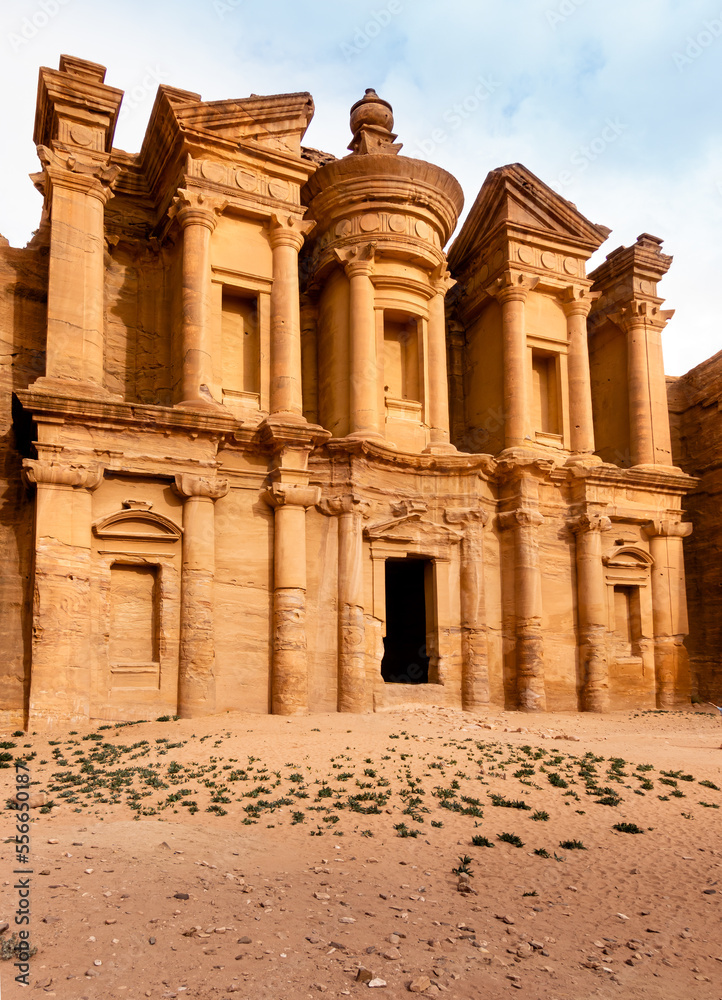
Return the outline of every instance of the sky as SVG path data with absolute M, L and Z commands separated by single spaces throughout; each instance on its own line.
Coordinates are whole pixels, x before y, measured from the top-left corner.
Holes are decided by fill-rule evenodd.
M 392 104 L 403 155 L 431 160 L 453 173 L 461 183 L 469 210 L 489 169 L 520 161 L 593 221 L 613 229 L 609 239 L 591 261 L 592 268 L 619 245 L 630 245 L 642 231 L 661 237 L 674 261 L 659 290 L 675 313 L 663 336 L 666 372 L 679 376 L 722 348 L 722 326 L 716 304 L 721 258 L 718 235 L 722 230 L 722 114 L 722 0 L 376 0 L 307 0 L 38 0 L 3 0 L 0 12 L 2 149 L 0 231 L 15 246 L 24 246 L 39 222 L 40 200 L 27 175 L 39 169 L 32 138 L 39 66 L 57 67 L 61 52 L 107 65 L 106 83 L 126 91 L 114 145 L 133 153 L 139 149 L 159 83 L 200 93 L 204 101 L 310 90 L 317 110 L 303 143 L 341 156 L 347 154 L 349 108 L 370 86 Z

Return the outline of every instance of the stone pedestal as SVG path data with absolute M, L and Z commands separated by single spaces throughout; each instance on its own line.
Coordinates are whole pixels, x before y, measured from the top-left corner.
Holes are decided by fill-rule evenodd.
M 178 406 L 196 409 L 216 409 L 220 404 L 213 399 L 211 391 L 213 380 L 213 364 L 210 291 L 211 287 L 210 241 L 218 218 L 228 204 L 225 200 L 196 191 L 180 189 L 171 210 L 176 215 L 183 231 L 182 274 L 182 294 L 181 365 Z
M 490 690 L 488 666 L 488 643 L 486 625 L 486 609 L 484 579 L 483 528 L 489 520 L 485 511 L 478 509 L 466 510 L 448 510 L 445 516 L 448 523 L 465 526 L 460 548 L 460 597 L 462 652 L 462 676 L 461 681 L 462 707 L 469 711 L 477 711 L 488 707 L 490 700 Z
M 316 487 L 275 484 L 264 495 L 264 499 L 274 510 L 274 567 L 272 677 L 271 688 L 273 714 L 288 715 L 305 714 L 308 710 L 307 644 L 306 623 L 306 509 L 317 504 L 321 493 Z
M 576 536 L 577 598 L 579 632 L 578 640 L 580 665 L 582 672 L 582 706 L 585 711 L 603 712 L 609 709 L 609 693 L 606 588 L 602 558 L 602 534 L 612 526 L 609 518 L 595 514 L 583 514 L 569 525 Z
M 688 699 L 690 684 L 688 655 L 683 641 L 688 631 L 683 553 L 683 539 L 692 533 L 692 524 L 667 520 L 654 520 L 645 525 L 644 531 L 650 541 L 650 551 L 653 561 L 651 573 L 653 609 L 654 645 L 657 703 L 659 708 L 668 709 Z
M 175 477 L 175 490 L 183 500 L 183 546 L 181 596 L 178 713 L 183 718 L 214 714 L 215 708 L 215 646 L 213 616 L 213 592 L 215 565 L 214 501 L 226 495 L 229 487 L 227 481 L 207 478 L 181 473 Z
M 537 534 L 538 527 L 544 522 L 544 517 L 536 510 L 525 507 L 498 515 L 498 525 L 503 530 L 513 530 L 514 545 L 516 666 L 518 709 L 528 711 L 544 711 L 546 707 L 542 626 L 542 602 L 541 579 Z
M 29 726 L 66 724 L 86 720 L 90 713 L 91 676 L 94 663 L 91 605 L 92 564 L 91 559 L 92 492 L 102 481 L 103 471 L 100 466 L 80 467 L 53 461 L 25 459 L 24 464 L 25 481 L 38 487 L 36 499 L 32 669 L 29 703 Z

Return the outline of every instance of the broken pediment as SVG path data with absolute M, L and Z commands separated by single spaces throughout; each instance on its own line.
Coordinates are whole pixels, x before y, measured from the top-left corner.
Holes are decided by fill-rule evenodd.
M 422 518 L 418 512 L 406 516 L 391 519 L 368 526 L 364 529 L 364 536 L 373 541 L 395 542 L 407 544 L 433 546 L 456 544 L 461 540 L 461 534 L 446 526 Z
M 588 257 L 604 242 L 611 231 L 607 227 L 593 224 L 580 213 L 572 203 L 562 197 L 521 164 L 510 164 L 492 171 L 488 174 L 465 223 L 449 252 L 449 266 L 456 272 L 464 270 L 469 258 L 478 253 L 500 229 L 505 227 L 512 230 L 518 237 L 540 235 L 555 238 L 564 244 L 585 251 Z
M 151 511 L 151 505 L 142 501 L 124 501 L 124 509 L 107 516 L 93 524 L 93 531 L 97 537 L 107 539 L 146 540 L 176 542 L 182 537 L 182 528 L 166 517 Z
M 313 116 L 314 106 L 310 93 L 300 93 L 266 96 L 253 95 L 248 98 L 210 102 L 197 102 L 174 106 L 174 110 L 178 123 L 185 132 L 191 131 L 225 139 L 235 144 L 241 144 L 251 141 L 266 147 L 297 156 L 301 156 L 301 141 Z

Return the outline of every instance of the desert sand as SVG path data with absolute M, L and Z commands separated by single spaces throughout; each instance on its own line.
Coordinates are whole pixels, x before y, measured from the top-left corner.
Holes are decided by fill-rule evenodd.
M 31 808 L 29 857 L 31 956 L 28 989 L 14 981 L 14 960 L 0 962 L 1 997 L 38 996 L 94 1000 L 239 997 L 285 1000 L 318 996 L 425 995 L 467 1000 L 521 995 L 548 1000 L 722 998 L 722 845 L 720 834 L 722 717 L 711 706 L 683 712 L 633 712 L 604 715 L 551 715 L 418 709 L 359 716 L 335 714 L 297 718 L 235 714 L 209 719 L 80 726 L 72 733 L 3 734 L 3 803 L 15 793 L 14 759 L 23 757 L 42 806 Z M 15 844 L 16 810 L 5 805 L 1 869 L 4 954 L 8 954 L 17 902 Z

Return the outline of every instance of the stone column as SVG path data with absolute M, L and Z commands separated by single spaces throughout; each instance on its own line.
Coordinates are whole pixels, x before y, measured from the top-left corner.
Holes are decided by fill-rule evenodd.
M 584 514 L 574 520 L 570 526 L 576 537 L 577 603 L 579 630 L 579 658 L 582 669 L 582 701 L 584 711 L 605 712 L 609 708 L 608 675 L 607 627 L 608 616 L 605 579 L 602 558 L 602 534 L 611 527 L 610 518 L 596 514 Z
M 371 278 L 374 268 L 375 243 L 370 243 L 350 250 L 335 251 L 337 258 L 343 264 L 349 280 L 349 324 L 350 346 L 349 354 L 350 410 L 350 437 L 381 439 L 378 400 L 379 377 L 376 338 L 376 322 L 374 306 L 375 293 Z
M 227 494 L 229 486 L 227 481 L 196 476 L 184 473 L 175 476 L 175 491 L 183 500 L 183 554 L 182 559 L 178 714 L 186 719 L 215 713 L 215 643 L 213 619 L 214 611 L 215 532 L 214 523 L 214 502 Z
M 50 249 L 48 283 L 46 374 L 34 384 L 36 389 L 105 397 L 110 395 L 104 387 L 104 208 L 113 195 L 112 190 L 120 167 L 77 163 L 72 156 L 60 154 L 40 145 L 38 152 L 44 167 L 42 178 L 50 208 Z
M 87 720 L 90 713 L 91 670 L 94 659 L 92 636 L 91 593 L 92 565 L 91 553 L 92 503 L 91 493 L 102 481 L 103 471 L 101 466 L 85 467 L 55 461 L 27 459 L 23 462 L 26 481 L 36 487 L 33 626 L 29 710 L 29 725 L 54 725 Z
M 337 704 L 339 712 L 363 713 L 368 710 L 370 699 L 366 689 L 365 636 L 363 582 L 363 560 L 362 527 L 363 517 L 369 507 L 369 503 L 352 493 L 344 496 L 323 501 L 319 506 L 324 513 L 336 515 L 338 519 L 338 693 Z
M 210 240 L 219 216 L 227 205 L 227 201 L 193 190 L 179 189 L 169 214 L 177 216 L 183 232 L 182 279 L 181 376 L 177 406 L 193 408 L 215 408 L 220 404 L 212 397 L 213 371 L 211 313 L 211 281 Z
M 525 324 L 525 303 L 529 292 L 539 281 L 514 272 L 507 272 L 488 291 L 500 302 L 502 313 L 503 388 L 504 408 L 504 434 L 505 448 L 521 447 L 526 444 L 529 400 L 528 387 L 528 351 Z
M 445 514 L 447 522 L 464 526 L 460 556 L 460 599 L 462 642 L 462 707 L 470 712 L 488 707 L 490 700 L 490 688 L 489 684 L 483 549 L 483 528 L 488 521 L 488 514 L 481 509 L 461 510 L 450 509 Z
M 546 703 L 543 653 L 541 568 L 539 558 L 537 531 L 545 519 L 536 509 L 521 508 L 498 515 L 498 524 L 501 530 L 512 529 L 514 533 L 515 612 L 516 660 L 518 706 L 521 711 L 546 711 Z
M 627 368 L 629 399 L 631 465 L 672 465 L 669 418 L 661 343 L 661 332 L 671 311 L 656 311 L 654 318 L 650 315 L 649 303 L 633 301 L 623 312 L 612 318 L 627 332 Z
M 303 422 L 301 328 L 298 256 L 306 234 L 316 225 L 311 221 L 302 221 L 289 216 L 273 215 L 268 235 L 273 255 L 273 281 L 271 293 L 270 415 L 281 419 Z
M 273 618 L 272 713 L 284 715 L 305 714 L 308 708 L 307 646 L 306 623 L 306 509 L 318 503 L 321 491 L 316 487 L 275 484 L 264 495 L 264 499 L 274 510 L 274 577 Z
M 450 442 L 449 387 L 447 371 L 447 351 L 445 297 L 446 293 L 455 283 L 445 267 L 440 267 L 432 277 L 432 286 L 435 293 L 429 304 L 428 339 L 428 353 L 426 364 L 428 375 L 429 397 L 427 404 L 427 420 L 430 426 L 430 440 L 425 452 L 430 453 L 441 453 L 456 452 L 455 447 Z
M 690 684 L 688 656 L 682 640 L 688 631 L 683 553 L 683 539 L 692 533 L 692 524 L 667 520 L 655 520 L 645 524 L 644 531 L 650 542 L 650 551 L 653 561 L 651 573 L 653 612 L 654 645 L 657 703 L 659 708 L 669 709 L 688 697 Z
M 318 345 L 317 328 L 318 312 L 316 304 L 307 296 L 302 296 L 300 317 L 302 364 L 303 408 L 304 418 L 311 424 L 318 425 L 318 364 L 317 353 Z
M 568 366 L 570 425 L 570 451 L 588 455 L 593 454 L 595 449 L 589 356 L 587 333 L 587 319 L 593 300 L 598 295 L 593 296 L 584 290 L 572 288 L 567 289 L 566 300 L 563 304 L 564 311 L 567 318 L 567 330 L 569 343 Z

